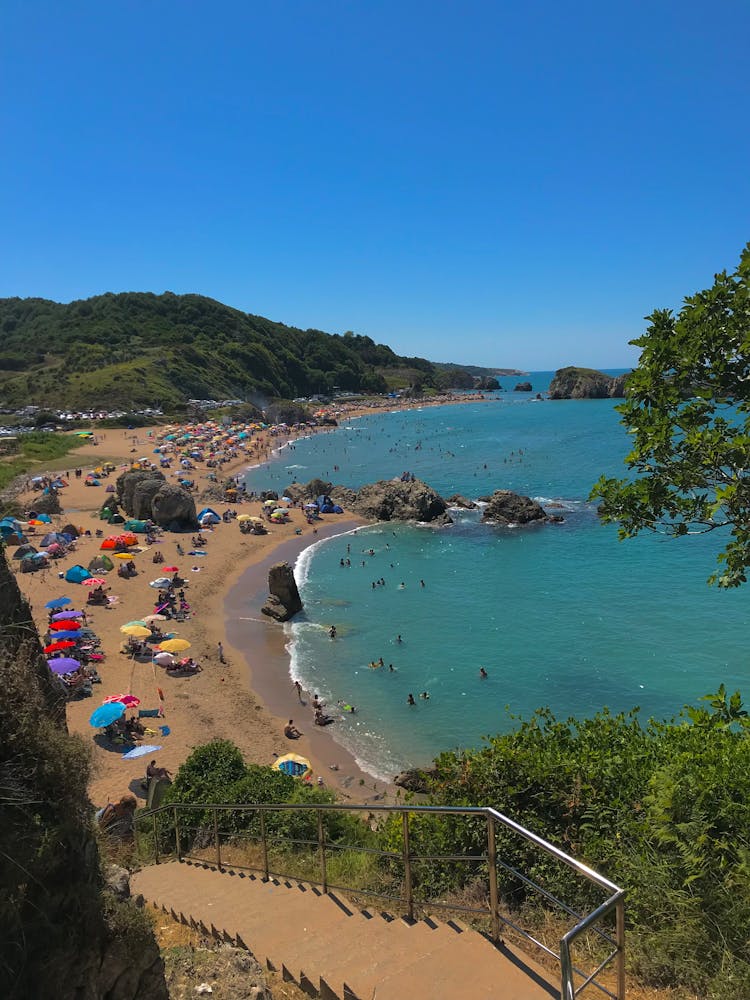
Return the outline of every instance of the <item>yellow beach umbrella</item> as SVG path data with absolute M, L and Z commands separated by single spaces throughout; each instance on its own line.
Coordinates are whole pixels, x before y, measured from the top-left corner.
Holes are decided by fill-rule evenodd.
M 236 518 L 237 522 L 252 521 L 253 519 L 252 515 L 248 514 L 241 514 Z
M 120 627 L 122 633 L 132 637 L 145 638 L 151 635 L 151 630 L 144 626 L 135 624 L 127 624 Z
M 113 557 L 118 559 L 125 560 L 129 560 L 138 553 L 132 552 L 119 552 L 117 553 L 113 553 Z
M 177 638 L 173 638 L 164 641 L 158 645 L 160 650 L 172 653 L 176 653 L 185 651 L 191 647 L 191 643 L 185 639 Z

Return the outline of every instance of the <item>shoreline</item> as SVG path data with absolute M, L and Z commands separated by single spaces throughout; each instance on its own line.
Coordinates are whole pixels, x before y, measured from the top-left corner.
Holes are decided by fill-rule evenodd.
M 133 553 L 139 574 L 125 581 L 110 573 L 105 584 L 115 603 L 106 608 L 89 608 L 89 623 L 100 638 L 104 660 L 100 670 L 102 685 L 94 688 L 92 697 L 66 703 L 67 728 L 92 749 L 88 780 L 89 796 L 98 805 L 114 800 L 129 790 L 142 799 L 141 781 L 147 759 L 124 760 L 120 748 L 104 745 L 87 720 L 104 698 L 121 691 L 136 694 L 145 709 L 162 706 L 166 715 L 157 721 L 170 727 L 168 738 L 160 739 L 155 723 L 143 742 L 159 743 L 158 764 L 175 772 L 196 747 L 219 738 L 234 741 L 247 761 L 265 765 L 292 748 L 283 736 L 283 724 L 297 713 L 305 736 L 296 746 L 310 757 L 317 776 L 341 795 L 359 802 L 396 791 L 360 768 L 353 756 L 327 732 L 304 719 L 290 679 L 287 640 L 283 627 L 269 621 L 246 635 L 232 627 L 229 641 L 226 604 L 240 582 L 245 581 L 234 601 L 251 589 L 256 596 L 267 582 L 263 567 L 284 557 L 293 561 L 309 544 L 369 523 L 346 513 L 338 523 L 310 525 L 294 514 L 291 523 L 272 526 L 266 536 L 242 536 L 235 522 L 207 530 L 207 554 L 190 569 L 191 559 L 177 548 L 186 535 L 166 531 L 154 547 L 141 546 Z M 152 665 L 122 656 L 120 625 L 152 611 L 154 593 L 146 583 L 159 571 L 151 566 L 153 549 L 161 549 L 167 564 L 175 562 L 188 579 L 192 617 L 174 630 L 192 643 L 191 653 L 204 669 L 190 677 L 169 677 Z M 114 531 L 97 517 L 105 495 L 105 474 L 100 488 L 85 488 L 83 480 L 66 475 L 70 485 L 61 492 L 62 513 L 52 517 L 51 531 L 71 521 L 83 531 L 75 550 L 42 572 L 20 574 L 18 564 L 10 563 L 42 636 L 47 627 L 46 601 L 63 593 L 72 598 L 74 607 L 86 607 L 87 589 L 61 581 L 57 575 L 78 562 L 85 566 L 101 549 L 95 530 Z M 109 461 L 115 466 L 111 482 L 168 429 L 157 426 L 128 430 L 107 430 L 63 459 L 34 468 L 34 475 L 50 469 L 96 468 Z M 221 470 L 224 477 L 241 478 L 251 468 L 276 463 L 291 440 L 337 429 L 325 425 L 279 433 L 261 432 Z M 338 415 L 339 423 L 361 416 L 436 406 L 460 405 L 482 401 L 476 395 L 401 403 L 347 408 Z M 196 505 L 238 506 L 201 498 L 211 470 L 201 463 L 194 471 Z M 25 510 L 32 510 L 39 492 L 22 488 L 17 498 Z M 240 504 L 242 512 L 260 513 L 259 500 Z M 279 664 L 275 678 L 259 665 L 266 661 Z M 29 541 L 37 543 L 44 531 L 29 529 Z M 224 661 L 218 655 L 218 642 L 224 643 Z M 329 770 L 334 760 L 341 770 Z
M 260 608 L 268 592 L 267 576 L 270 566 L 278 562 L 287 562 L 293 566 L 299 555 L 316 543 L 368 526 L 369 522 L 346 515 L 327 515 L 341 518 L 335 523 L 318 524 L 317 536 L 297 536 L 274 547 L 263 559 L 247 567 L 226 593 L 224 602 L 225 628 L 228 643 L 240 651 L 245 661 L 250 687 L 257 695 L 270 715 L 277 721 L 279 734 L 290 715 L 304 734 L 299 740 L 291 741 L 279 736 L 279 753 L 295 750 L 310 758 L 315 774 L 323 776 L 325 783 L 336 786 L 347 795 L 357 792 L 365 797 L 362 801 L 376 801 L 395 791 L 392 781 L 386 782 L 363 769 L 351 751 L 336 739 L 333 727 L 315 727 L 310 710 L 312 692 L 304 691 L 305 701 L 301 703 L 294 690 L 290 669 L 289 639 L 283 624 L 261 615 Z M 330 763 L 336 763 L 338 770 L 330 770 Z

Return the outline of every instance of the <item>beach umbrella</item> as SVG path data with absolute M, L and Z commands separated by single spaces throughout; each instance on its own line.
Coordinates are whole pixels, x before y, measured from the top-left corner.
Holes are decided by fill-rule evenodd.
M 171 586 L 172 582 L 171 580 L 167 578 L 162 577 L 157 579 L 150 582 L 148 586 L 158 589 L 165 589 Z
M 147 623 L 145 619 L 141 620 L 135 620 L 125 623 L 125 625 L 130 626 L 146 626 Z
M 152 661 L 161 666 L 170 666 L 174 661 L 175 657 L 170 653 L 166 651 L 155 653 Z
M 160 751 L 163 747 L 160 745 L 142 745 L 133 748 L 133 749 L 122 755 L 122 760 L 127 760 L 134 759 Z
M 167 620 L 165 616 L 159 613 L 155 613 L 147 616 L 143 619 L 143 622 L 148 625 L 158 621 L 163 621 Z
M 75 642 L 71 640 L 62 640 L 60 641 L 55 641 L 44 647 L 44 653 L 49 654 L 76 646 Z
M 191 648 L 191 643 L 185 639 L 177 638 L 170 638 L 159 644 L 159 650 L 171 653 L 181 652 Z
M 296 777 L 307 778 L 312 775 L 312 769 L 309 760 L 299 755 L 290 753 L 277 758 L 272 766 L 291 776 Z
M 174 566 L 167 566 L 169 567 L 164 567 L 164 572 L 179 572 L 178 567 Z
M 52 621 L 55 622 L 68 620 L 72 618 L 80 618 L 83 612 L 71 609 L 57 613 L 52 616 Z
M 81 638 L 83 633 L 78 629 L 71 629 L 64 631 L 56 631 L 54 634 L 55 641 L 68 640 L 77 640 Z
M 67 619 L 63 621 L 52 622 L 48 626 L 48 630 L 53 632 L 66 629 L 79 627 L 80 623 L 74 620 Z
M 53 672 L 59 674 L 69 673 L 78 669 L 81 665 L 79 660 L 68 657 L 55 657 L 47 660 L 47 662 Z
M 241 514 L 237 516 L 236 521 L 239 522 L 247 521 L 252 519 L 251 515 L 244 513 L 246 514 Z
M 138 554 L 133 552 L 118 552 L 113 554 L 113 558 L 124 560 L 130 560 L 133 556 Z
M 106 584 L 106 579 L 97 577 L 91 577 L 82 581 L 83 585 L 88 587 L 99 586 Z
M 125 625 L 120 627 L 120 631 L 125 634 L 132 637 L 146 638 L 151 634 L 150 629 L 141 625 Z
M 45 604 L 45 608 L 50 609 L 60 608 L 64 607 L 69 604 L 73 603 L 72 599 L 63 596 L 50 601 Z
M 104 728 L 123 716 L 126 710 L 126 706 L 119 702 L 111 702 L 97 708 L 90 717 L 89 724 L 95 728 Z
M 117 702 L 123 704 L 127 708 L 131 708 L 136 707 L 141 704 L 141 700 L 135 695 L 128 693 L 110 696 L 109 696 L 104 699 L 102 704 L 109 704 Z

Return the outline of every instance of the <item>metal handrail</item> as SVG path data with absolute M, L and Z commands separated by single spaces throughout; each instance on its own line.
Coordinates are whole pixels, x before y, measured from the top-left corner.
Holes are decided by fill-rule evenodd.
M 221 835 L 232 835 L 219 827 L 219 814 L 257 812 L 260 828 L 258 839 L 262 847 L 263 867 L 232 864 L 232 868 L 249 868 L 263 872 L 266 879 L 272 874 L 268 850 L 269 842 L 294 843 L 317 849 L 320 877 L 317 881 L 279 872 L 273 874 L 322 887 L 324 894 L 332 888 L 401 901 L 409 919 L 414 919 L 415 904 L 412 866 L 414 862 L 450 860 L 487 863 L 491 936 L 496 943 L 501 941 L 501 924 L 507 926 L 559 962 L 561 981 L 560 1000 L 574 1000 L 591 984 L 613 1000 L 625 1000 L 624 925 L 624 890 L 594 870 L 492 807 L 463 807 L 419 805 L 402 806 L 338 803 L 315 804 L 311 803 L 290 804 L 171 803 L 138 814 L 138 821 L 150 818 L 153 824 L 155 860 L 159 864 L 158 816 L 171 815 L 174 828 L 175 852 L 179 860 L 192 857 L 183 848 L 179 819 L 180 813 L 209 812 L 217 868 L 222 871 L 227 865 L 222 862 Z M 498 824 L 517 834 L 609 894 L 604 902 L 582 917 L 550 892 L 500 859 L 497 854 L 496 831 Z M 562 936 L 557 954 L 500 912 L 498 868 L 510 871 L 546 899 L 577 919 L 577 923 Z M 487 829 L 486 851 L 475 855 L 415 855 L 412 851 L 409 818 L 413 813 L 486 819 Z M 364 852 L 402 861 L 403 867 L 402 893 L 397 897 L 365 889 L 328 884 L 327 857 L 331 850 L 363 850 Z M 401 852 L 380 851 L 355 845 L 327 844 L 323 813 L 363 811 L 368 813 L 401 814 Z M 286 811 L 315 812 L 317 824 L 316 840 L 268 836 L 266 814 Z M 588 976 L 573 964 L 571 948 L 578 938 L 591 929 L 614 950 Z M 617 983 L 613 992 L 598 981 L 599 974 L 614 962 Z M 472 913 L 487 913 L 486 909 L 433 901 L 430 906 Z M 610 934 L 595 926 L 614 912 L 616 924 L 615 940 Z M 181 829 L 206 829 L 186 824 Z M 576 987 L 576 976 L 582 981 Z

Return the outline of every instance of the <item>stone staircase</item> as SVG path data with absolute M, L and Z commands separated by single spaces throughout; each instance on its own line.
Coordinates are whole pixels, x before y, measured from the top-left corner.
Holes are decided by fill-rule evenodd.
M 336 1000 L 560 1000 L 559 979 L 507 944 L 495 946 L 483 936 L 454 921 L 442 922 L 429 918 L 412 922 L 371 909 L 362 909 L 335 895 L 298 882 L 262 878 L 235 871 L 186 862 L 176 862 L 146 867 L 131 878 L 133 896 L 204 932 L 246 947 L 260 963 L 299 985 L 310 996 Z

